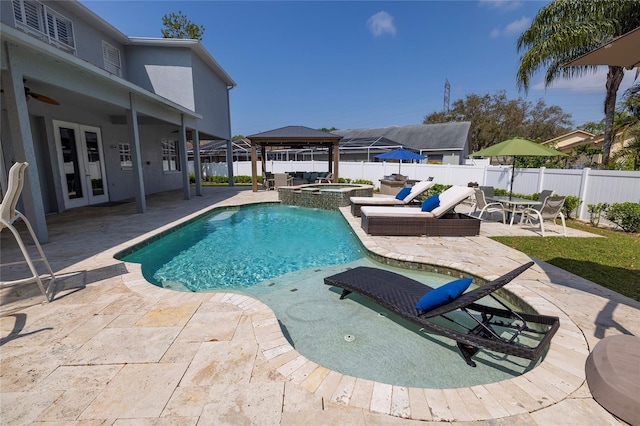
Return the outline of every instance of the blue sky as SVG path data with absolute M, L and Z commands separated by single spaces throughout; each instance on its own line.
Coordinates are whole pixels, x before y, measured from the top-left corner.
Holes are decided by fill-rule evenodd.
M 202 44 L 237 83 L 231 94 L 232 135 L 248 135 L 289 125 L 301 125 L 314 128 L 331 127 L 342 129 L 421 124 L 426 115 L 443 109 L 445 79 L 450 82 L 450 103 L 469 94 L 492 94 L 504 89 L 511 100 L 521 97 L 534 103 L 543 98 L 548 106 L 557 105 L 572 115 L 575 126 L 602 119 L 606 68 L 579 80 L 564 80 L 550 88 L 544 88 L 541 75 L 536 75 L 527 95 L 518 90 L 515 77 L 519 62 L 516 41 L 545 1 L 366 1 L 175 1 L 81 0 L 86 6 L 126 35 L 140 37 L 161 37 L 162 15 L 181 11 L 192 21 L 205 27 Z M 618 95 L 632 83 L 635 72 L 628 71 Z

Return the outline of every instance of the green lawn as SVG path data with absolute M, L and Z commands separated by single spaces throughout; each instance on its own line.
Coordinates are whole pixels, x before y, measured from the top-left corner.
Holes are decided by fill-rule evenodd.
M 537 237 L 493 237 L 493 239 L 533 257 L 551 264 L 636 300 L 640 302 L 640 234 L 632 234 L 614 230 L 594 227 L 577 221 L 568 221 L 567 226 L 600 235 L 605 238 Z

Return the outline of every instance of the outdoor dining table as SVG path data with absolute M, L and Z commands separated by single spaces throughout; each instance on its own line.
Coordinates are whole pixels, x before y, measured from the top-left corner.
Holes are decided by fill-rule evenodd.
M 540 201 L 528 199 L 514 197 L 504 196 L 494 196 L 492 197 L 486 197 L 487 202 L 499 202 L 504 206 L 505 210 L 510 217 L 510 226 L 512 226 L 515 215 L 518 213 L 517 208 L 519 206 L 531 207 L 543 205 Z

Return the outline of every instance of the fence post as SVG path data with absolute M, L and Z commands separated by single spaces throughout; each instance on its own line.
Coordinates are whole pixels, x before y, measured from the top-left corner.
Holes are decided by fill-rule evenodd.
M 542 192 L 544 187 L 544 182 L 546 167 L 540 167 L 539 169 L 538 188 L 537 192 Z
M 586 217 L 588 209 L 586 200 L 588 188 L 588 184 L 589 176 L 591 168 L 584 168 L 582 174 L 582 180 L 581 178 L 579 197 L 582 201 L 580 205 L 579 210 L 578 219 L 582 220 Z

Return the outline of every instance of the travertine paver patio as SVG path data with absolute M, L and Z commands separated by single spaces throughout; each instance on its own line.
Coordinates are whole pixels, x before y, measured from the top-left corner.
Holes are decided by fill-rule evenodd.
M 48 217 L 51 242 L 43 246 L 60 279 L 60 289 L 53 303 L 44 304 L 35 284 L 2 289 L 0 401 L 2 424 L 35 424 L 192 425 L 196 424 L 317 425 L 427 424 L 445 421 L 473 424 L 536 425 L 557 424 L 581 425 L 622 424 L 593 401 L 584 380 L 584 362 L 591 348 L 606 335 L 640 332 L 640 304 L 541 261 L 506 287 L 542 312 L 560 316 L 562 325 L 543 364 L 520 377 L 488 385 L 454 389 L 422 389 L 397 387 L 346 376 L 323 368 L 299 355 L 284 338 L 274 315 L 266 305 L 247 296 L 230 293 L 179 293 L 149 285 L 142 277 L 139 266 L 114 260 L 113 253 L 211 207 L 277 200 L 276 192 L 252 193 L 244 188 L 204 188 L 204 195 L 183 201 L 181 191 L 149 196 L 147 214 L 135 215 L 133 202 L 111 207 L 87 207 Z M 491 279 L 530 259 L 483 236 L 466 238 L 371 237 L 364 234 L 346 208 L 343 213 L 367 249 L 379 255 L 460 269 Z M 485 221 L 481 233 L 490 234 L 532 232 Z M 17 249 L 6 231 L 1 239 L 3 261 L 18 257 Z M 2 270 L 4 281 L 18 272 Z

